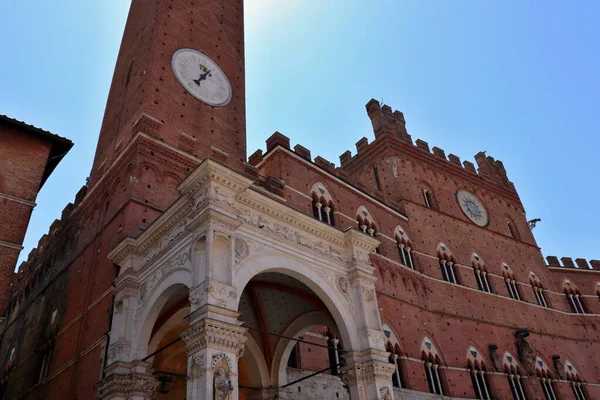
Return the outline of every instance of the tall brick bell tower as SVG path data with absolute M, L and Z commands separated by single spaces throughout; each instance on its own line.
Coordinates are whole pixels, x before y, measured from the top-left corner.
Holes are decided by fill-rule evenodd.
M 29 398 L 66 399 L 91 399 L 95 397 L 98 378 L 102 377 L 108 352 L 106 342 L 113 306 L 112 286 L 118 271 L 106 255 L 126 236 L 138 236 L 180 196 L 177 187 L 207 156 L 240 172 L 246 158 L 243 0 L 133 0 L 131 6 L 110 90 L 89 182 L 64 209 L 60 220 L 56 220 L 20 268 L 7 304 L 8 316 L 1 340 L 0 359 L 9 360 L 0 384 L 0 394 L 6 398 L 20 398 L 25 392 Z M 225 75 L 231 87 L 226 104 L 214 107 L 192 95 L 176 76 L 172 64 L 173 55 L 180 49 L 190 49 L 206 55 L 213 63 L 196 63 L 193 67 L 203 69 L 196 79 L 204 86 L 210 85 L 217 69 Z
M 152 138 L 158 146 L 198 160 L 212 155 L 231 167 L 239 170 L 246 156 L 243 5 L 243 0 L 212 0 L 194 1 L 172 0 L 133 0 L 127 22 L 108 99 L 91 175 L 90 187 L 100 180 L 139 134 Z M 198 50 L 212 59 L 223 71 L 230 83 L 232 91 L 231 101 L 223 106 L 212 106 L 194 98 L 176 78 L 171 64 L 173 53 L 182 48 Z M 149 159 L 155 159 L 154 154 L 149 154 Z

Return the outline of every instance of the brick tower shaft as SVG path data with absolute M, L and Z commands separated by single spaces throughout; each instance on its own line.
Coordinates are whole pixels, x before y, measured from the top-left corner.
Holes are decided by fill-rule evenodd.
M 140 130 L 175 148 L 200 159 L 218 153 L 222 159 L 226 155 L 225 164 L 239 170 L 246 156 L 245 131 L 244 38 L 243 23 L 243 0 L 184 1 L 180 0 L 133 0 L 130 10 L 108 98 L 91 175 L 90 188 L 102 177 Z M 232 86 L 232 101 L 224 107 L 213 107 L 193 98 L 177 80 L 171 66 L 172 55 L 177 49 L 188 48 L 203 52 L 218 64 L 227 76 Z

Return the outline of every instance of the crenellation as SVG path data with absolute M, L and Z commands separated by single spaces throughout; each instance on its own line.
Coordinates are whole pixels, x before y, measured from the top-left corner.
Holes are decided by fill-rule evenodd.
M 88 188 L 87 185 L 85 185 L 81 187 L 81 188 L 77 193 L 75 197 L 75 202 L 74 204 L 76 205 L 80 204 L 84 197 L 86 196 Z
M 61 228 L 62 224 L 62 221 L 56 218 L 50 226 L 48 233 L 51 236 L 55 235 L 57 231 Z
M 567 257 L 561 257 L 559 262 L 558 257 L 554 256 L 546 256 L 548 267 L 553 267 L 574 269 L 589 270 L 600 270 L 600 260 L 587 260 L 583 258 L 577 258 L 574 263 L 573 258 Z
M 394 112 L 394 117 L 396 121 L 396 126 L 399 133 L 400 139 L 407 142 L 411 144 L 413 144 L 412 140 L 412 136 L 407 132 L 406 125 L 406 121 L 403 113 L 397 110 L 395 111 Z
M 352 159 L 352 155 L 350 151 L 348 150 L 342 154 L 339 158 L 341 167 L 347 166 L 348 164 Z
M 318 156 L 314 159 L 314 163 L 318 166 L 332 173 L 335 171 L 335 165 L 324 158 L 320 156 Z
M 463 163 L 464 169 L 475 174 L 477 174 L 477 172 L 473 163 L 469 161 L 463 161 Z
M 273 149 L 278 145 L 283 147 L 287 149 L 290 149 L 290 139 L 286 136 L 277 131 L 270 136 L 270 137 L 266 139 L 267 152 L 271 151 Z
M 301 157 L 306 160 L 311 161 L 311 151 L 299 144 L 294 145 L 294 152 Z
M 561 265 L 558 259 L 558 257 L 554 256 L 547 256 L 546 259 L 549 267 L 561 267 Z
M 459 157 L 451 153 L 448 156 L 449 163 L 450 162 L 458 166 L 461 166 L 461 161 Z
M 571 257 L 562 257 L 561 260 L 564 267 L 569 268 L 576 268 L 576 267 Z
M 356 149 L 358 154 L 360 154 L 362 152 L 368 147 L 369 143 L 368 139 L 366 137 L 362 137 L 357 143 L 356 141 Z
M 262 161 L 263 157 L 263 151 L 262 149 L 258 149 L 248 157 L 248 163 L 251 165 L 255 166 L 259 164 Z
M 66 221 L 68 217 L 75 208 L 75 205 L 72 203 L 68 203 L 64 208 L 61 214 L 61 221 Z
M 416 142 L 415 141 L 417 147 L 427 152 L 427 153 L 431 153 L 430 152 L 429 144 L 425 141 L 421 139 L 417 139 Z
M 584 269 L 591 269 L 586 259 L 581 258 L 577 258 L 575 261 L 577 268 Z
M 445 160 L 446 160 L 446 158 L 445 151 L 437 146 L 432 148 L 433 154 Z

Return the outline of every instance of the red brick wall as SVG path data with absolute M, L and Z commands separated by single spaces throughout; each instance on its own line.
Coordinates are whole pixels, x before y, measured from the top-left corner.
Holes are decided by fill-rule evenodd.
M 37 196 L 50 150 L 51 146 L 48 142 L 22 132 L 12 127 L 0 126 L 0 195 L 10 196 L 12 198 L 0 198 L 0 240 L 18 246 L 22 245 L 33 207 L 25 202 L 34 202 Z M 0 309 L 3 309 L 19 254 L 18 250 L 0 246 Z
M 385 136 L 379 138 L 355 157 L 352 168 L 333 170 L 334 175 L 355 182 L 358 178 L 369 195 L 358 193 L 325 171 L 280 148 L 271 151 L 258 166 L 262 176 L 275 176 L 285 181 L 284 197 L 290 206 L 312 216 L 310 190 L 317 181 L 323 183 L 333 198 L 336 211 L 336 227 L 343 230 L 356 225 L 356 211 L 363 204 L 374 218 L 381 242 L 380 253 L 371 257 L 376 268 L 378 297 L 383 319 L 395 331 L 405 356 L 420 359 L 421 342 L 425 334 L 436 341 L 445 366 L 464 369 L 467 365 L 467 351 L 472 344 L 484 355 L 489 370 L 493 371 L 488 349 L 489 344 L 497 344 L 500 357 L 507 350 L 517 357 L 515 330 L 527 327 L 531 333 L 527 343 L 552 367 L 552 355 L 559 354 L 563 362 L 569 359 L 588 381 L 597 382 L 600 371 L 600 363 L 596 355 L 600 334 L 595 323 L 596 317 L 571 314 L 562 289 L 562 281 L 567 277 L 578 286 L 590 313 L 600 314 L 600 302 L 594 290 L 598 273 L 565 269 L 556 272 L 548 269 L 528 226 L 518 195 L 510 184 L 489 180 L 406 143 Z M 456 203 L 454 194 L 459 187 L 475 193 L 484 203 L 490 216 L 490 226 L 480 228 L 468 221 Z M 468 371 L 445 369 L 443 375 L 449 394 L 461 397 L 475 397 Z M 456 268 L 462 286 L 443 282 L 436 252 L 439 242 L 444 242 L 452 252 L 458 264 Z M 394 238 L 394 230 L 399 224 L 411 239 L 417 272 L 400 266 L 400 257 Z M 478 253 L 485 263 L 494 294 L 479 292 L 470 259 L 473 252 Z M 404 359 L 409 388 L 428 391 L 423 365 L 410 359 Z M 502 263 L 508 264 L 514 270 L 523 302 L 510 299 L 502 274 Z M 530 285 L 530 272 L 534 272 L 544 286 L 549 309 L 539 307 Z M 510 389 L 504 375 L 491 375 L 491 385 L 498 398 L 510 398 Z M 543 398 L 538 380 L 531 378 L 526 386 L 531 398 Z M 427 187 L 435 196 L 436 209 L 425 208 L 422 192 Z M 407 221 L 385 207 L 379 200 L 403 211 L 409 217 Z M 377 165 L 383 191 L 377 190 L 371 165 Z M 507 221 L 511 222 L 519 233 L 518 240 L 509 237 Z M 574 398 L 570 388 L 557 386 L 565 399 Z M 389 158 L 398 157 L 396 178 Z M 592 398 L 595 387 L 587 386 Z M 302 357 L 314 359 L 304 350 Z

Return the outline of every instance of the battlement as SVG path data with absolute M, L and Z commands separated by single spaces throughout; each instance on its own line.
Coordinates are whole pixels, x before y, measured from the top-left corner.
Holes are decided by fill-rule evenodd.
M 374 143 L 386 136 L 393 137 L 411 145 L 420 150 L 437 158 L 448 162 L 448 163 L 461 168 L 470 173 L 475 174 L 485 179 L 501 185 L 506 186 L 514 190 L 514 185 L 509 180 L 503 164 L 500 160 L 496 160 L 492 157 L 485 155 L 485 152 L 480 152 L 474 156 L 477 164 L 477 170 L 473 163 L 468 161 L 461 162 L 460 158 L 453 154 L 446 155 L 445 150 L 436 146 L 430 149 L 429 143 L 421 139 L 416 139 L 413 144 L 411 135 L 407 133 L 405 115 L 398 110 L 394 111 L 387 105 L 382 105 L 376 100 L 372 99 L 366 104 L 367 114 L 371 120 L 375 137 Z M 349 166 L 358 156 L 367 151 L 370 146 L 367 138 L 363 138 L 355 144 L 357 153 L 353 156 L 348 150 L 340 156 L 340 162 L 342 168 Z
M 266 152 L 268 153 L 277 147 L 281 146 L 293 152 L 302 158 L 313 163 L 331 173 L 343 179 L 348 180 L 349 174 L 347 169 L 363 155 L 368 152 L 371 146 L 384 137 L 392 137 L 410 145 L 415 149 L 430 155 L 433 159 L 447 163 L 447 165 L 460 168 L 464 171 L 501 186 L 514 190 L 514 184 L 509 181 L 503 162 L 481 152 L 474 156 L 477 166 L 471 161 L 461 161 L 460 157 L 450 152 L 447 156 L 445 150 L 436 146 L 430 148 L 429 143 L 421 139 L 417 139 L 413 142 L 411 135 L 407 132 L 404 114 L 397 110 L 392 110 L 390 106 L 380 104 L 377 100 L 371 99 L 366 105 L 367 113 L 372 123 L 375 139 L 372 143 L 365 136 L 356 142 L 356 154 L 352 154 L 349 149 L 339 156 L 339 168 L 332 162 L 320 156 L 312 158 L 310 150 L 299 144 L 295 145 L 293 150 L 290 146 L 290 139 L 279 132 L 274 132 L 266 141 Z M 257 166 L 262 160 L 264 156 L 263 150 L 259 149 L 249 156 L 248 163 L 253 166 Z
M 600 271 L 600 260 L 590 260 L 589 263 L 586 259 L 580 258 L 576 258 L 574 262 L 572 258 L 566 257 L 562 257 L 559 262 L 558 257 L 554 256 L 547 256 L 546 259 L 549 267 L 558 268 L 576 269 L 583 270 L 589 270 Z
M 88 187 L 84 185 L 77 193 L 74 200 L 74 203 L 68 203 L 61 212 L 61 218 L 55 220 L 50 226 L 48 232 L 39 239 L 37 246 L 31 250 L 26 261 L 24 261 L 19 265 L 18 270 L 13 283 L 13 291 L 34 272 L 38 265 L 38 260 L 42 259 L 45 252 L 50 245 L 55 242 L 63 227 L 67 222 L 70 215 L 82 201 L 87 193 Z

